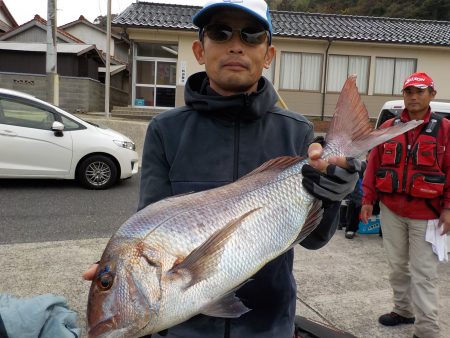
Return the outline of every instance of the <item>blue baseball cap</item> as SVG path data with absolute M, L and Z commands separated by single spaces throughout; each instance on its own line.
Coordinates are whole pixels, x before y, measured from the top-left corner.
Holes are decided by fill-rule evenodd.
M 261 23 L 269 33 L 269 44 L 271 43 L 272 35 L 272 25 L 268 5 L 264 0 L 209 0 L 201 10 L 194 15 L 193 19 L 193 23 L 201 30 L 209 23 L 212 16 L 219 11 L 234 8 L 245 12 L 251 15 Z

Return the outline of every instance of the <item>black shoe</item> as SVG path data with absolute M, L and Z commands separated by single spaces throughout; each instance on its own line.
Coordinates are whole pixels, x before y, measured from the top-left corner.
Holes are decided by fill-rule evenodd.
M 345 233 L 345 237 L 348 239 L 353 239 L 355 235 L 355 232 L 353 231 L 346 231 Z
M 404 317 L 394 312 L 392 312 L 383 315 L 379 317 L 379 323 L 386 326 L 395 326 L 401 324 L 413 324 L 415 320 L 415 318 L 414 317 L 410 318 Z
M 420 338 L 414 334 L 413 337 L 414 338 Z

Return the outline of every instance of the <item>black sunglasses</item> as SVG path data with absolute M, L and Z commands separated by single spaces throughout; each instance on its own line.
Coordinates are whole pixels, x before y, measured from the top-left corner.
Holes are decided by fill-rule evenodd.
M 234 31 L 238 31 L 240 36 L 241 41 L 247 44 L 252 45 L 257 45 L 261 44 L 265 42 L 268 35 L 268 31 L 261 27 L 247 27 L 240 29 L 234 29 L 228 25 L 222 24 L 209 24 L 203 28 L 202 33 L 207 35 L 210 39 L 216 42 L 224 42 L 229 41 L 232 37 Z

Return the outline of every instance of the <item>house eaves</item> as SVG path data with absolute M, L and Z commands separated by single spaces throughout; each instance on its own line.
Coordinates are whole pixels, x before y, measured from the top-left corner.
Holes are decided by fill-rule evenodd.
M 273 27 L 273 33 L 275 37 L 289 37 L 293 38 L 364 42 L 438 46 L 450 47 L 450 21 L 417 20 L 411 19 L 342 15 L 298 12 L 276 11 L 270 11 Z M 197 6 L 175 5 L 157 3 L 139 2 L 132 4 L 128 7 L 113 20 L 114 26 L 125 27 L 193 31 L 198 30 L 192 23 L 192 17 L 202 8 Z
M 11 30 L 0 37 L 0 41 L 8 40 L 19 34 L 28 30 L 34 27 L 37 27 L 45 32 L 47 29 L 47 21 L 38 15 L 34 15 L 36 16 L 31 20 Z M 83 41 L 68 33 L 62 30 L 57 29 L 57 37 L 63 41 L 70 43 L 83 43 Z
M 110 68 L 110 75 L 112 76 L 122 71 L 127 69 L 126 65 L 111 65 Z M 99 73 L 106 73 L 106 67 L 99 67 L 98 70 Z
M 9 28 L 14 28 L 19 26 L 15 20 L 13 16 L 12 16 L 3 0 L 0 0 L 0 11 L 4 13 L 5 17 L 11 22 L 5 24 L 10 24 L 11 27 Z
M 0 41 L 0 50 L 10 50 L 28 52 L 47 52 L 47 43 L 36 43 L 20 42 L 16 42 Z M 75 54 L 78 56 L 82 55 L 91 51 L 93 51 L 97 54 L 99 58 L 103 60 L 101 54 L 95 46 L 95 45 L 84 44 L 64 43 L 58 43 L 56 47 L 57 47 L 57 53 L 68 54 Z
M 94 24 L 89 21 L 82 15 L 81 15 L 78 20 L 74 21 L 58 27 L 58 28 L 62 30 L 79 25 L 85 25 L 106 35 L 107 33 L 106 31 Z M 123 38 L 120 36 L 114 33 L 111 33 L 111 36 L 115 39 L 119 40 Z

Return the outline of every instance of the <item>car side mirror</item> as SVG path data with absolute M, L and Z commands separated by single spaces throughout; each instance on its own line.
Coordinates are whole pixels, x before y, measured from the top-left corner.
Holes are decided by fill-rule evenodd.
M 60 122 L 56 121 L 54 121 L 51 128 L 54 133 L 56 137 L 61 137 L 63 136 L 64 124 Z

